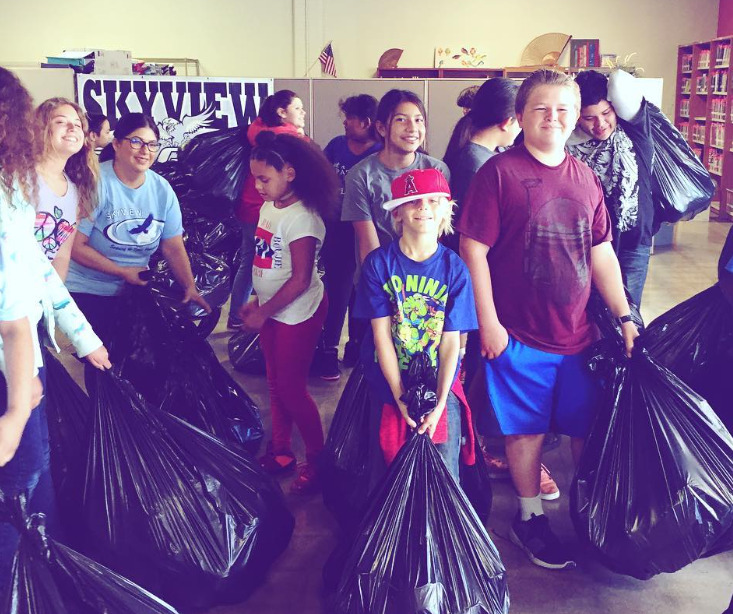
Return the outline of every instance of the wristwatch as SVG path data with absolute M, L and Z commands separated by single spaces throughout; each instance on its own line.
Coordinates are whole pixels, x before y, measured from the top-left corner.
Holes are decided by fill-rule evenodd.
M 622 325 L 627 322 L 633 322 L 633 317 L 629 314 L 616 318 L 618 325 Z

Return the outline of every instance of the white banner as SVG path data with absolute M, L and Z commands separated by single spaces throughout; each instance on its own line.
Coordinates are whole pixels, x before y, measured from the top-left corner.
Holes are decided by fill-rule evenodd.
M 78 74 L 77 79 L 77 96 L 79 103 L 88 114 L 106 114 L 113 130 L 119 117 L 132 112 L 141 112 L 153 117 L 160 130 L 160 139 L 163 146 L 158 158 L 159 162 L 175 159 L 178 148 L 184 146 L 195 135 L 222 129 L 248 125 L 254 121 L 265 98 L 273 92 L 273 79 L 142 76 L 103 76 Z

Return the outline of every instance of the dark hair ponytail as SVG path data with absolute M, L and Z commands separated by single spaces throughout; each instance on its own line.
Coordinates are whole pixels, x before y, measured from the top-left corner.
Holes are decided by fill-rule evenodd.
M 505 78 L 493 78 L 484 82 L 476 92 L 470 112 L 463 117 L 455 126 L 443 160 L 450 166 L 456 159 L 459 152 L 470 140 L 473 135 L 480 130 L 500 124 L 507 119 L 515 117 L 515 101 L 519 86 L 513 80 Z
M 266 126 L 271 127 L 282 126 L 284 123 L 278 112 L 277 114 L 278 109 L 286 109 L 292 103 L 293 99 L 297 98 L 297 94 L 290 90 L 279 90 L 265 99 L 261 106 L 258 116 Z
M 295 178 L 291 184 L 294 192 L 307 208 L 313 210 L 325 219 L 331 218 L 339 196 L 340 182 L 332 165 L 318 147 L 304 139 L 287 134 L 276 134 L 270 131 L 261 131 L 256 138 L 256 142 L 249 159 L 263 162 L 281 172 L 287 163 L 295 169 Z

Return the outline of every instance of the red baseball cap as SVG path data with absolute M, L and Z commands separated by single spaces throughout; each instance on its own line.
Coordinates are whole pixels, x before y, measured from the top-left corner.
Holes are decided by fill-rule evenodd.
M 424 197 L 443 196 L 450 199 L 451 195 L 448 183 L 443 173 L 436 168 L 410 170 L 394 179 L 391 185 L 392 200 L 385 202 L 382 206 L 384 210 L 390 211 L 403 204 Z

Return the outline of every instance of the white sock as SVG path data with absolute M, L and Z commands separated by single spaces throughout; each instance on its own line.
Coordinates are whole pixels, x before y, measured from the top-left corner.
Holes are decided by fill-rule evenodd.
M 533 514 L 537 516 L 543 515 L 543 509 L 540 494 L 539 494 L 534 497 L 524 498 L 526 497 L 518 497 L 520 508 L 521 520 L 524 521 L 530 520 Z

